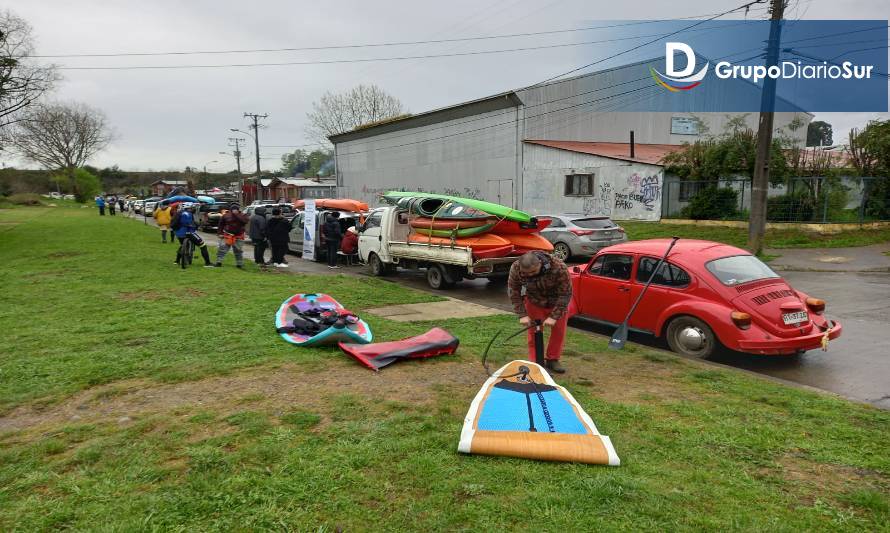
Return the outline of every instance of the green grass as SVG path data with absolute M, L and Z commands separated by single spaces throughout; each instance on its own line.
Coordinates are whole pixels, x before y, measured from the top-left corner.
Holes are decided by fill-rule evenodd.
M 826 235 L 800 230 L 768 230 L 765 237 L 766 248 L 830 248 L 864 246 L 890 241 L 890 228 L 881 228 L 844 231 L 833 235 Z M 716 241 L 744 248 L 747 242 L 747 228 L 737 228 L 688 224 L 664 224 L 652 222 L 623 221 L 619 223 L 625 228 L 630 239 L 635 240 L 676 236 L 683 238 L 691 238 Z
M 193 268 L 181 273 L 172 263 L 173 246 L 160 244 L 156 230 L 133 220 L 96 216 L 92 209 L 20 209 L 0 212 L 0 438 L 0 530 L 290 530 L 349 531 L 534 530 L 557 531 L 630 530 L 871 530 L 890 529 L 890 413 L 631 345 L 621 354 L 605 350 L 605 340 L 571 332 L 568 339 L 564 383 L 615 445 L 623 466 L 614 468 L 459 455 L 456 448 L 463 416 L 485 377 L 476 359 L 495 330 L 516 327 L 511 316 L 448 320 L 441 324 L 462 339 L 458 356 L 398 364 L 377 374 L 358 367 L 334 349 L 299 349 L 283 342 L 272 330 L 272 314 L 283 299 L 298 291 L 326 291 L 357 312 L 382 304 L 429 301 L 434 297 L 377 279 L 299 275 Z M 422 332 L 433 324 L 392 322 L 366 315 L 378 339 L 387 340 Z M 499 363 L 522 351 L 519 339 L 493 356 Z

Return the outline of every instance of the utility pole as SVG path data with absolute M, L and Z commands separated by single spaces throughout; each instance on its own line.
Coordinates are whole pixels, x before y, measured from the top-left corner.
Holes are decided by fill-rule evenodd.
M 238 196 L 240 204 L 243 204 L 243 179 L 241 171 L 240 158 L 241 158 L 240 143 L 243 139 L 237 138 L 228 138 L 229 146 L 233 146 L 234 142 L 234 149 L 233 154 L 236 160 L 237 175 L 239 186 Z
M 253 123 L 251 127 L 254 131 L 256 166 L 257 192 L 257 199 L 262 200 L 261 176 L 260 157 L 258 127 L 258 120 L 261 118 L 265 119 L 269 116 L 266 114 L 244 113 L 244 117 L 252 119 Z
M 751 208 L 749 224 L 748 250 L 757 255 L 762 251 L 766 224 L 767 204 L 767 195 L 769 184 L 769 168 L 773 134 L 776 82 L 775 78 L 768 77 L 764 79 L 759 120 L 755 165 L 752 180 Z M 771 0 L 771 20 L 769 38 L 766 52 L 766 67 L 778 65 L 781 30 L 781 21 L 783 17 L 786 0 Z

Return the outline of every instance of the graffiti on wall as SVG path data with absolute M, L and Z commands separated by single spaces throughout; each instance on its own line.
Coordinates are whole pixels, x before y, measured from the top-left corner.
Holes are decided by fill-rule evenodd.
M 611 182 L 602 182 L 599 186 L 599 190 L 595 195 L 585 199 L 582 208 L 584 215 L 592 215 L 611 216 L 612 211 L 613 188 Z
M 647 211 L 654 211 L 659 199 L 661 195 L 661 185 L 659 175 L 641 176 L 636 173 L 627 178 L 627 186 L 620 192 L 616 191 L 614 195 L 614 209 L 628 211 L 637 208 L 641 208 Z

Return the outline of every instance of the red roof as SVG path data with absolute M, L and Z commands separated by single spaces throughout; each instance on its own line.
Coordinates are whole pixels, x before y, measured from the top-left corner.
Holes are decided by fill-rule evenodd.
M 684 145 L 658 144 L 647 144 L 635 143 L 635 156 L 630 158 L 630 143 L 598 142 L 559 141 L 543 140 L 525 140 L 526 143 L 534 144 L 553 148 L 605 157 L 648 164 L 659 165 L 664 156 L 683 149 Z

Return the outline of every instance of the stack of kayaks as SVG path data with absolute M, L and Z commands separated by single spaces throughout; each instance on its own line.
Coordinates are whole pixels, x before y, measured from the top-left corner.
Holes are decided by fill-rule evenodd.
M 472 248 L 474 259 L 483 259 L 514 256 L 535 250 L 552 251 L 553 245 L 540 235 L 539 231 L 549 226 L 550 220 L 539 220 L 524 212 L 487 201 L 430 193 L 399 191 L 392 191 L 383 196 L 385 201 L 404 208 L 412 215 L 409 224 L 412 230 L 408 238 L 409 242 Z

